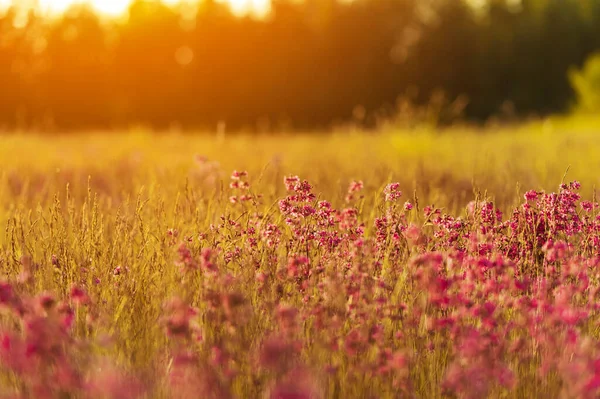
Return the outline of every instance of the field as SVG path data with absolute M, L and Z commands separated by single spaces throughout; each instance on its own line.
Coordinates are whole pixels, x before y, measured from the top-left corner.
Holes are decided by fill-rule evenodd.
M 599 119 L 554 119 L 510 127 L 430 129 L 383 128 L 378 132 L 342 131 L 321 135 L 317 133 L 264 135 L 154 133 L 139 131 L 50 136 L 12 133 L 0 135 L 0 344 L 0 396 L 15 398 L 426 398 L 452 397 L 589 398 L 600 396 L 600 221 L 594 188 L 600 181 Z

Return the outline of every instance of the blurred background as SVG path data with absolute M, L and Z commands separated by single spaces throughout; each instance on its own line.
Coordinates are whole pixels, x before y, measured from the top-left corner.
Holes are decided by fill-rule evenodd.
M 600 111 L 600 57 L 593 54 L 600 50 L 600 0 L 201 0 L 197 1 L 97 0 L 0 0 L 0 130 L 74 131 L 84 129 L 112 129 L 142 126 L 154 129 L 216 129 L 263 131 L 322 128 L 349 123 L 371 128 L 387 120 L 411 122 L 425 120 L 438 126 L 459 120 L 480 123 L 497 120 L 510 121 L 558 113 Z

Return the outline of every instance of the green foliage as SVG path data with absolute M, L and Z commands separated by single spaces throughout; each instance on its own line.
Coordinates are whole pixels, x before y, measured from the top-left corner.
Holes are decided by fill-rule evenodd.
M 571 83 L 577 94 L 577 110 L 584 112 L 600 112 L 600 53 L 599 53 L 592 56 L 587 60 L 582 69 L 578 70 L 571 70 L 569 75 Z

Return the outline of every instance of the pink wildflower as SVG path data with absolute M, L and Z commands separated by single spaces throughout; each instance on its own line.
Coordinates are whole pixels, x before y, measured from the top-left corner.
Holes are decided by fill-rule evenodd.
M 391 202 L 393 202 L 397 200 L 402 197 L 402 193 L 400 190 L 400 183 L 392 183 L 387 185 L 384 191 L 385 195 L 386 201 Z

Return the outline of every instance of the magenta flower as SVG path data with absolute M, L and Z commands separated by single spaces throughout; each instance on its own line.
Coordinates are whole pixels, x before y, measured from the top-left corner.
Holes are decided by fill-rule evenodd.
M 388 184 L 384 190 L 385 196 L 386 201 L 391 202 L 393 202 L 401 198 L 402 194 L 400 190 L 400 183 L 390 183 L 392 184 Z
M 248 172 L 246 171 L 233 171 L 231 178 L 233 180 L 240 180 L 244 177 L 246 177 L 248 176 Z
M 89 303 L 89 298 L 87 294 L 84 289 L 76 285 L 71 288 L 70 296 L 74 303 L 80 305 L 84 305 Z
M 533 201 L 537 199 L 538 197 L 538 193 L 534 190 L 530 190 L 524 194 L 524 198 L 528 201 Z
M 6 282 L 2 281 L 0 281 L 0 304 L 7 305 L 13 300 L 13 290 L 12 285 Z

